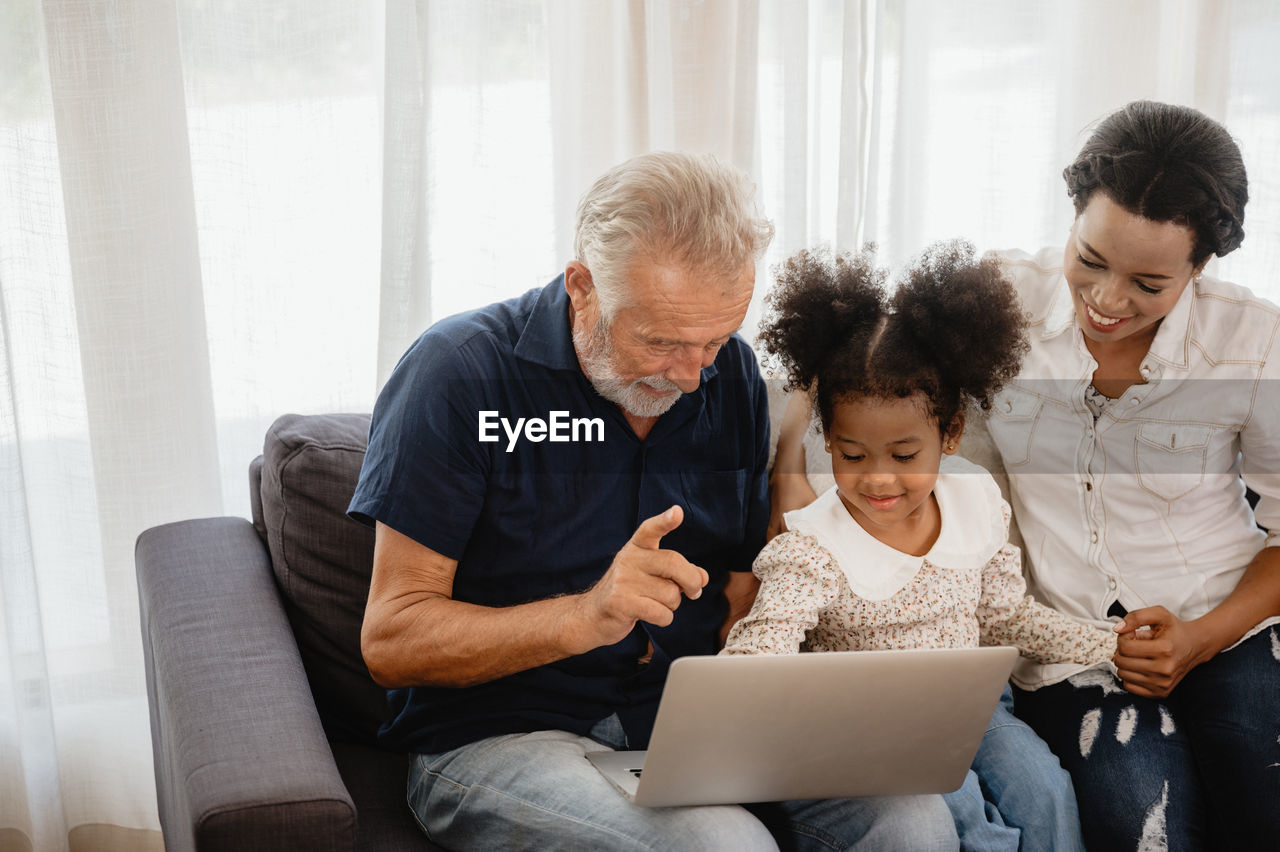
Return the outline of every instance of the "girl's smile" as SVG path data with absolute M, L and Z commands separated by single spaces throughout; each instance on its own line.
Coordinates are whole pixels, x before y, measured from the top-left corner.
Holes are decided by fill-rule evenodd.
M 891 511 L 898 503 L 902 499 L 902 495 L 884 496 L 880 496 L 864 495 L 866 500 L 871 507 L 879 511 Z

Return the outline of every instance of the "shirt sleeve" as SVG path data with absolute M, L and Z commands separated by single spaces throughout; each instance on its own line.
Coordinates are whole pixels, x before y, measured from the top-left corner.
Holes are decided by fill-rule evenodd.
M 976 613 L 979 623 L 980 644 L 1015 646 L 1023 655 L 1041 663 L 1096 664 L 1110 660 L 1116 649 L 1117 636 L 1111 631 L 1080 622 L 1035 600 L 1027 594 L 1021 567 L 1020 549 L 1007 543 L 983 568 L 981 593 Z M 1011 511 L 1007 503 L 1000 501 L 1006 529 L 1011 517 Z
M 366 458 L 348 512 L 353 518 L 370 525 L 376 520 L 449 558 L 460 559 L 483 505 L 490 462 L 485 444 L 476 441 L 476 411 L 494 407 L 483 400 L 497 370 L 485 364 L 494 357 L 473 342 L 462 346 L 444 334 L 430 330 L 417 340 L 399 363 L 375 403 Z
M 733 626 L 722 654 L 793 654 L 799 652 L 808 632 L 816 625 L 821 614 L 837 600 L 836 564 L 829 554 L 813 537 L 790 531 L 776 537 L 761 551 L 752 569 L 762 584 L 750 613 Z
M 1279 341 L 1274 340 L 1254 391 L 1253 403 L 1248 417 L 1240 433 L 1242 475 L 1247 486 L 1260 496 L 1255 509 L 1255 517 L 1259 525 L 1269 530 L 1266 546 L 1280 545 L 1280 445 L 1280 357 L 1276 356 L 1275 347 Z

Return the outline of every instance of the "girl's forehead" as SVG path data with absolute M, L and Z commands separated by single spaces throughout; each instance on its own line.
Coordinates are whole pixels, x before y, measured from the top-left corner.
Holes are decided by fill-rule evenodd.
M 888 442 L 912 438 L 921 439 L 937 430 L 930 399 L 921 391 L 907 397 L 858 395 L 841 398 L 834 403 L 829 431 L 833 438 L 861 441 Z

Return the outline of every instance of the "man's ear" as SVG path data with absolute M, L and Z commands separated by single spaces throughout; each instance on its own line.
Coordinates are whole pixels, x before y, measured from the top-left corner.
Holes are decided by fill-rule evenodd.
M 565 288 L 572 307 L 575 313 L 581 313 L 595 298 L 594 283 L 589 269 L 582 263 L 576 260 L 568 262 L 564 274 Z
M 965 422 L 965 416 L 963 412 L 958 412 L 953 419 L 943 436 L 943 452 L 949 455 L 955 453 L 959 446 L 963 433 Z

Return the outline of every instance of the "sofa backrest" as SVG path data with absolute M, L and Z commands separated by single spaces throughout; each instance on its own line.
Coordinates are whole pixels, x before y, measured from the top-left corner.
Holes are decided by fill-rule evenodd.
M 279 417 L 266 433 L 262 458 L 251 466 L 254 523 L 267 542 L 277 580 L 323 724 L 331 740 L 371 743 L 387 713 L 386 692 L 371 680 L 360 653 L 360 631 L 372 571 L 373 531 L 345 515 L 366 450 L 370 418 L 368 414 L 289 415 Z

